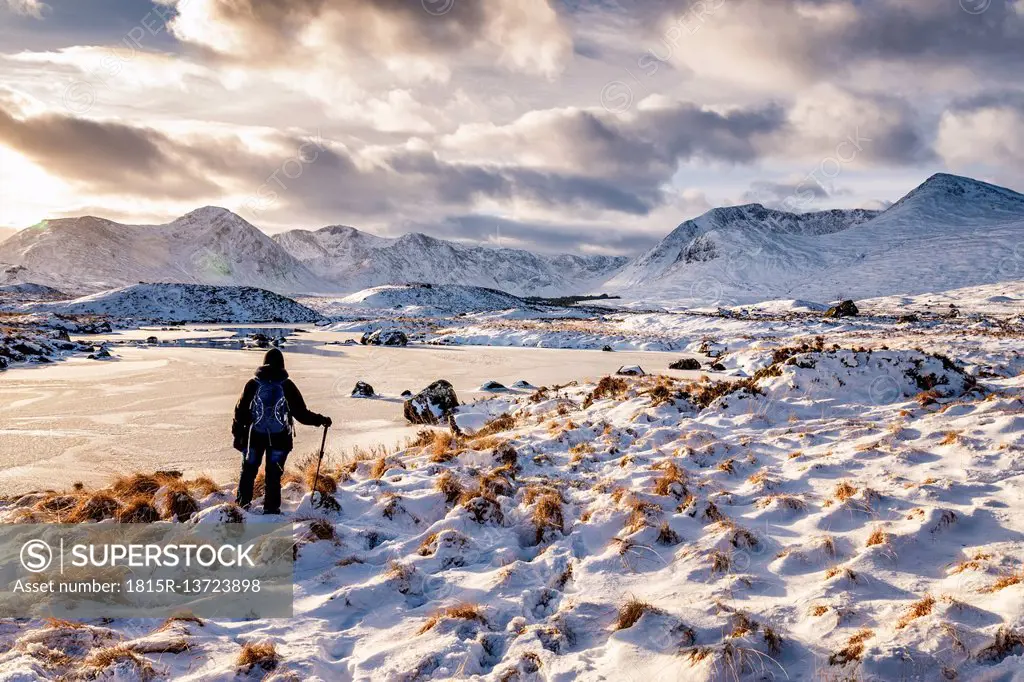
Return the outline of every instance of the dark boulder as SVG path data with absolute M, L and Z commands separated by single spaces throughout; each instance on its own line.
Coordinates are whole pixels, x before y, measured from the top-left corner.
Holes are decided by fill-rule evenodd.
M 919 315 L 911 313 L 899 316 L 896 323 L 915 323 L 920 321 Z
M 371 397 L 375 396 L 375 392 L 372 386 L 367 383 L 362 381 L 358 381 L 352 391 L 352 397 Z
M 604 352 L 614 352 L 612 347 L 608 345 L 604 345 L 601 350 Z
M 377 329 L 370 332 L 364 333 L 360 341 L 361 344 L 368 345 L 403 347 L 408 344 L 408 338 L 406 334 L 400 330 L 388 329 Z
M 459 404 L 457 396 L 451 383 L 442 379 L 434 382 L 404 403 L 404 416 L 410 423 L 434 425 L 444 421 Z
M 685 358 L 671 363 L 668 369 L 681 370 L 701 370 L 701 365 L 699 361 L 693 358 Z
M 146 338 L 146 343 L 151 345 L 155 345 L 159 344 L 159 339 L 155 336 L 150 336 Z
M 953 304 L 949 304 L 948 311 L 945 317 L 953 319 L 960 317 L 960 310 Z
M 112 357 L 109 351 L 105 346 L 101 346 L 92 353 L 88 355 L 88 359 L 97 360 L 108 359 Z
M 621 366 L 616 372 L 617 375 L 628 376 L 643 376 L 647 373 L 639 366 Z
M 859 311 L 853 300 L 843 300 L 842 302 L 835 306 L 830 307 L 823 315 L 827 318 L 832 318 L 853 317 L 858 315 Z
M 399 395 L 404 398 L 409 398 L 413 396 L 413 393 L 409 390 L 405 390 Z
M 11 345 L 11 350 L 24 356 L 41 356 L 45 354 L 45 349 L 39 344 L 28 341 L 21 341 Z
M 0 370 L 4 370 L 5 369 L 9 366 L 9 362 L 7 358 L 1 355 L 0 356 Z
M 256 333 L 251 336 L 252 343 L 260 348 L 268 348 L 270 345 L 270 339 L 267 335 L 260 333 Z
M 490 380 L 481 385 L 480 390 L 483 391 L 496 391 L 498 392 L 507 390 L 507 387 L 500 383 L 496 381 Z
M 712 362 L 714 363 L 709 363 L 709 368 L 713 371 L 717 371 L 721 372 L 726 370 L 726 367 L 722 363 L 716 362 Z

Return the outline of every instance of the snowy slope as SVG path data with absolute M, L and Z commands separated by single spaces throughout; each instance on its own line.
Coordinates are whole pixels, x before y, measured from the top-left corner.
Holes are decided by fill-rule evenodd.
M 453 285 L 413 285 L 387 285 L 364 290 L 343 298 L 340 303 L 351 306 L 378 309 L 408 308 L 412 307 L 456 312 L 502 310 L 528 306 L 527 301 L 499 290 L 480 287 Z
M 238 216 L 224 209 L 206 206 L 165 225 L 153 226 L 125 225 L 94 217 L 52 220 L 24 230 L 0 245 L 0 278 L 13 282 L 33 282 L 61 288 L 94 291 L 141 282 L 170 282 L 259 286 L 279 291 L 323 291 L 327 285 L 262 232 Z
M 268 322 L 312 322 L 320 319 L 320 315 L 312 310 L 276 293 L 251 287 L 217 286 L 187 284 L 138 284 L 63 302 L 32 304 L 26 308 L 33 311 L 75 314 L 94 314 L 170 323 L 187 322 L 230 322 L 245 323 Z
M 380 238 L 346 226 L 331 226 L 316 231 L 294 230 L 273 236 L 279 244 L 318 275 L 351 292 L 384 284 L 427 282 L 435 284 L 458 284 L 496 288 L 518 295 L 562 295 L 586 292 L 601 283 L 625 263 L 627 259 L 619 257 L 564 255 L 550 257 L 522 250 L 468 246 L 416 233 L 407 234 L 397 238 Z
M 13 228 L 8 228 L 0 227 L 0 244 L 9 238 L 14 236 L 17 232 L 17 230 Z
M 604 286 L 607 290 L 622 293 L 628 300 L 689 305 L 748 303 L 772 298 L 824 300 L 918 293 L 1024 278 L 1024 195 L 970 179 L 938 173 L 883 213 L 867 211 L 835 211 L 798 215 L 769 210 L 757 205 L 717 209 L 683 224 L 651 250 L 634 260 Z

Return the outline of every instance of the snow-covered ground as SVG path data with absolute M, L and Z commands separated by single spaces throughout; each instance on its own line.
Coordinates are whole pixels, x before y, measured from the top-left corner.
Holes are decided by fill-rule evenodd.
M 331 326 L 296 335 L 287 363 L 313 408 L 335 416 L 339 433 L 328 469 L 338 483 L 339 512 L 313 511 L 300 477 L 287 485 L 285 504 L 298 542 L 294 619 L 239 622 L 96 622 L 75 633 L 60 622 L 19 621 L 0 625 L 0 679 L 40 679 L 66 674 L 141 679 L 144 666 L 173 679 L 235 679 L 244 642 L 271 642 L 279 656 L 273 679 L 370 680 L 488 679 L 501 680 L 1013 680 L 1024 663 L 1024 345 L 1017 287 L 858 303 L 864 316 L 825 320 L 815 305 L 777 304 L 704 314 L 638 313 L 535 315 L 512 311 L 435 318 L 375 317 L 362 310 Z M 228 410 L 257 356 L 253 352 L 160 346 L 115 345 L 116 363 L 72 361 L 40 370 L 7 372 L 0 400 L 4 487 L 9 491 L 81 478 L 98 487 L 106 474 L 174 467 L 230 481 L 236 457 L 227 445 Z M 417 440 L 390 449 L 418 430 L 402 425 L 397 395 L 436 378 L 450 378 L 464 403 L 456 419 L 464 435 L 435 428 Z M 406 349 L 329 344 L 382 324 L 408 329 L 415 343 Z M 432 343 L 674 349 L 672 354 L 428 345 Z M 39 499 L 12 497 L 0 504 L 0 519 L 25 519 Z M 688 357 L 721 364 L 722 371 L 666 371 L 667 361 Z M 510 387 L 520 378 L 547 389 L 475 392 L 489 378 Z M 347 397 L 356 380 L 369 381 L 383 397 L 372 401 Z M 200 500 L 207 518 L 231 496 L 230 485 Z M 622 365 L 643 365 L 649 376 L 603 378 Z M 48 653 L 70 637 L 80 645 L 68 659 Z M 189 644 L 174 654 L 152 642 L 172 637 Z M 314 430 L 301 435 L 295 460 L 313 448 Z M 136 657 L 101 655 L 120 643 Z M 73 468 L 87 452 L 92 476 Z M 42 447 L 57 453 L 34 470 Z M 165 339 L 218 332 L 164 332 Z M 947 298 L 961 313 L 949 318 Z

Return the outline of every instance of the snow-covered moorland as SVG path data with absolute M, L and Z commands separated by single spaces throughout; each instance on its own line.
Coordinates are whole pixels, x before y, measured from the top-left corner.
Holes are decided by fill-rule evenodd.
M 1024 653 L 1024 521 L 1018 513 L 1024 488 L 1024 373 L 1019 320 L 965 317 L 908 322 L 880 316 L 823 322 L 820 318 L 669 317 L 655 314 L 605 321 L 624 335 L 658 332 L 712 356 L 726 371 L 687 379 L 650 374 L 506 391 L 458 408 L 458 429 L 427 429 L 399 452 L 357 450 L 331 462 L 329 483 L 341 511 L 323 512 L 309 507 L 308 468 L 289 475 L 284 509 L 294 521 L 297 551 L 294 619 L 280 621 L 132 623 L 7 622 L 0 629 L 0 673 L 35 680 L 62 675 L 231 679 L 239 672 L 285 679 L 488 679 L 511 680 L 1012 679 Z M 90 504 L 95 490 L 6 498 L 0 517 L 6 521 L 117 518 L 144 511 L 147 519 L 181 516 L 167 505 L 166 488 L 185 488 L 199 509 L 189 520 L 256 519 L 230 506 L 231 488 L 200 481 L 157 481 L 150 489 L 152 510 Z

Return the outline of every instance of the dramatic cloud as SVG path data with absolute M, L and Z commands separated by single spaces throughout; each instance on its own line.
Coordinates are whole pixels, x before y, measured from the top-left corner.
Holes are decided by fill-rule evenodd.
M 1024 179 L 1024 92 L 982 96 L 971 100 L 959 103 L 943 113 L 938 130 L 936 149 L 948 163 L 956 167 L 969 166 L 975 164 L 985 166 L 1010 166 L 1016 170 L 1015 178 L 1018 182 Z
M 553 76 L 560 71 L 571 50 L 571 40 L 561 25 L 558 16 L 545 0 L 512 0 L 497 2 L 450 0 L 250 0 L 190 0 L 186 2 L 174 2 L 180 15 L 172 22 L 172 31 L 178 38 L 207 48 L 223 56 L 274 66 L 284 61 L 299 61 L 314 67 L 326 60 L 336 66 L 355 57 L 371 58 L 397 69 L 422 69 L 422 64 L 433 61 L 444 74 L 450 69 L 442 60 L 475 49 L 490 47 L 505 67 Z
M 18 14 L 34 17 L 38 19 L 42 19 L 44 11 L 48 6 L 39 0 L 4 0 L 4 5 L 12 11 Z
M 708 0 L 699 14 L 673 7 L 662 14 L 659 39 L 648 51 L 651 58 L 672 63 L 702 76 L 733 81 L 764 89 L 792 88 L 820 81 L 840 79 L 887 82 L 898 79 L 919 88 L 940 73 L 946 78 L 966 73 L 975 78 L 994 79 L 1016 76 L 1024 67 L 1024 50 L 1020 49 L 1024 31 L 1024 12 L 1020 2 L 1000 0 L 793 0 Z

